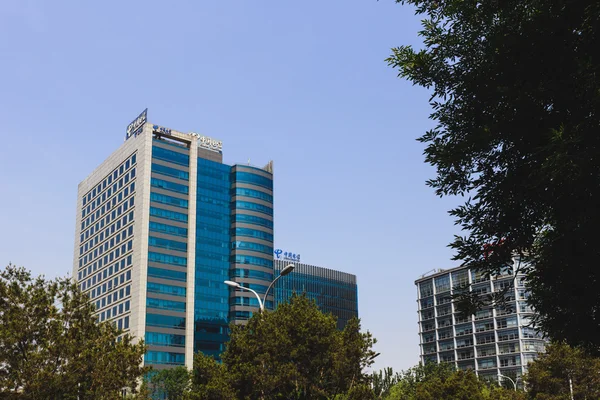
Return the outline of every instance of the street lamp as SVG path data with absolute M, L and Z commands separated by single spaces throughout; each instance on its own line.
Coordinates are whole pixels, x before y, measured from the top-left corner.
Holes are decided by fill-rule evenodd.
M 498 374 L 499 377 L 503 377 L 508 379 L 512 382 L 514 386 L 514 390 L 517 391 L 517 386 L 515 381 L 511 378 L 507 376 L 500 374 Z
M 247 290 L 253 293 L 256 297 L 258 301 L 259 305 L 261 311 L 265 311 L 264 310 L 266 299 L 271 288 L 277 280 L 293 271 L 295 267 L 293 264 L 289 264 L 284 268 L 276 278 L 272 281 L 268 287 L 262 300 L 257 292 L 252 289 L 243 286 L 238 282 L 227 280 L 223 282 L 229 286 L 244 290 Z

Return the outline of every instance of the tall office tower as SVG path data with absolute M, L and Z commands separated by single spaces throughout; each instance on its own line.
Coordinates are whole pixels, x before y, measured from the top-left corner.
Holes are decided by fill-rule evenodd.
M 461 267 L 437 272 L 429 276 L 423 276 L 416 281 L 418 296 L 419 331 L 422 362 L 451 362 L 461 369 L 472 369 L 481 377 L 492 379 L 503 379 L 499 374 L 517 381 L 527 369 L 527 364 L 536 358 L 537 354 L 544 351 L 545 343 L 540 334 L 529 325 L 534 312 L 528 305 L 526 301 L 528 294 L 525 288 L 525 276 L 520 273 L 515 273 L 516 269 L 514 265 L 504 269 L 500 275 L 486 278 L 483 274 Z M 451 295 L 457 292 L 458 288 L 467 289 L 482 296 L 503 290 L 506 301 L 506 306 L 487 307 L 468 317 L 460 316 Z
M 275 301 L 276 306 L 289 300 L 293 293 L 300 294 L 306 293 L 307 297 L 314 299 L 321 310 L 326 313 L 332 313 L 337 319 L 337 329 L 343 329 L 348 321 L 354 317 L 358 317 L 358 304 L 357 281 L 355 275 L 316 266 L 299 263 L 299 255 L 291 253 L 284 253 L 279 249 L 274 252 L 277 257 L 285 257 L 275 260 L 275 277 L 289 264 L 295 264 L 293 272 L 279 279 L 274 285 Z
M 264 292 L 271 279 L 273 268 L 273 179 L 271 162 L 264 168 L 222 164 L 222 142 L 194 133 L 184 133 L 147 123 L 145 110 L 128 128 L 125 142 L 83 181 L 78 187 L 74 275 L 95 305 L 99 321 L 109 320 L 136 337 L 144 338 L 149 347 L 144 361 L 158 369 L 171 365 L 185 365 L 191 369 L 195 351 L 218 356 L 228 338 L 227 328 L 230 321 L 244 322 L 259 306 L 251 293 L 231 289 L 222 282 L 234 276 L 243 285 Z M 272 308 L 273 301 L 271 296 L 266 303 Z

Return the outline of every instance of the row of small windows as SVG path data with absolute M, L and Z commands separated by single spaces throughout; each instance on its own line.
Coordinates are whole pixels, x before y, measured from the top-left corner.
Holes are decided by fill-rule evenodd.
M 218 182 L 217 184 L 209 183 L 199 179 L 197 183 L 197 193 L 200 194 L 210 195 L 213 197 L 226 200 L 229 200 L 233 191 L 230 189 L 228 185 L 224 185 L 223 182 Z
M 126 243 L 122 243 L 121 248 L 117 248 L 107 254 L 104 252 L 111 250 L 106 246 L 102 246 L 104 247 L 98 249 L 100 250 L 95 256 L 97 248 L 94 253 L 90 253 L 79 260 L 79 266 L 82 267 L 95 260 L 100 262 L 104 253 L 104 263 L 99 262 L 99 266 L 109 264 L 107 263 L 111 262 L 127 252 L 132 250 L 133 242 L 133 238 Z
M 252 215 L 242 214 L 235 214 L 235 222 L 252 224 L 264 226 L 273 229 L 273 221 L 267 219 Z
M 260 175 L 247 172 L 238 171 L 234 173 L 234 180 L 237 182 L 242 182 L 249 183 L 267 188 L 271 190 L 273 189 L 273 180 Z
M 273 209 L 264 205 L 251 202 L 241 201 L 236 201 L 235 204 L 235 208 L 238 209 L 242 209 L 254 211 L 262 213 L 273 216 Z
M 244 236 L 258 238 L 266 241 L 273 242 L 273 234 L 258 230 L 247 228 L 236 228 L 231 230 L 231 234 L 237 236 Z
M 116 317 L 117 316 L 129 312 L 130 308 L 130 299 L 117 305 L 115 305 L 111 308 L 111 303 L 115 303 L 130 295 L 130 286 L 128 285 L 120 290 L 97 301 L 96 304 L 100 303 L 100 307 L 97 307 L 96 310 L 103 308 L 108 305 L 109 308 L 103 312 L 99 313 L 101 316 L 100 320 L 103 321 L 105 317 L 102 317 L 102 314 L 104 314 L 106 318 Z
M 171 162 L 180 165 L 189 166 L 189 155 L 184 154 L 171 150 L 156 146 L 152 146 L 152 154 L 153 158 L 159 159 L 165 161 Z
M 251 318 L 253 314 L 252 312 L 248 311 L 235 311 L 232 316 L 234 319 L 239 320 L 247 320 Z
M 198 236 L 203 236 L 209 237 L 211 236 L 206 234 L 209 233 L 217 234 L 212 238 L 219 239 L 217 238 L 229 239 L 229 230 L 227 225 L 223 224 L 216 225 L 207 223 L 198 222 L 196 232 Z
M 230 173 L 231 167 L 224 164 L 212 163 L 214 164 L 204 164 L 204 159 L 198 158 L 198 182 L 204 182 L 216 184 L 229 188 L 230 184 L 230 179 L 231 175 Z
M 171 250 L 186 252 L 187 250 L 187 243 L 175 241 L 167 239 L 149 236 L 149 245 L 151 246 L 163 248 Z
M 240 306 L 259 307 L 258 299 L 254 297 L 232 297 L 234 298 L 230 298 L 230 305 L 233 306 Z M 269 309 L 273 309 L 274 303 L 270 300 L 265 302 L 265 307 Z
M 98 282 L 107 277 L 111 277 L 113 273 L 115 274 L 124 269 L 132 264 L 132 256 L 130 255 L 113 264 L 115 266 L 106 267 L 105 265 L 106 274 L 103 278 L 97 277 Z M 98 264 L 99 263 L 95 262 L 79 272 L 78 275 L 78 280 L 80 281 L 85 278 L 92 273 L 96 272 Z M 105 271 L 100 268 L 99 274 L 105 275 Z
M 269 268 L 273 268 L 273 262 L 271 259 L 267 259 L 253 256 L 243 255 L 235 255 L 233 261 L 237 264 L 244 264 L 255 265 Z
M 90 202 L 92 198 L 93 198 L 109 185 L 121 175 L 131 166 L 135 165 L 136 161 L 136 154 L 134 154 L 125 161 L 110 174 L 100 183 L 83 197 L 83 206 Z
M 189 145 L 184 143 L 181 143 L 176 141 L 166 140 L 162 137 L 158 136 L 154 136 L 152 139 L 153 142 L 158 143 L 175 148 L 181 149 L 187 152 L 189 151 Z
M 419 283 L 420 297 L 428 297 L 433 295 L 434 283 L 436 293 L 440 293 L 450 291 L 451 287 L 450 282 L 450 274 L 425 281 Z M 481 285 L 473 287 L 472 290 L 477 293 L 486 293 L 491 291 L 489 284 L 489 277 L 482 273 L 472 271 L 472 280 L 474 284 L 481 283 Z M 456 289 L 469 286 L 468 272 L 465 270 L 452 273 L 452 287 Z M 509 289 L 513 286 L 512 279 L 494 282 L 494 289 L 497 290 Z M 512 276 L 512 267 L 507 267 L 502 269 L 499 276 L 506 277 Z M 520 287 L 524 287 L 524 277 L 518 281 Z
M 208 245 L 197 245 L 196 247 L 197 261 L 215 268 L 220 267 L 224 265 L 228 266 L 230 262 L 229 255 L 229 250 L 226 246 L 225 251 L 220 250 L 223 248 L 216 248 Z
M 175 286 L 158 283 L 152 282 L 147 282 L 147 291 L 150 293 L 154 293 L 163 294 L 182 297 L 186 296 L 186 287 Z
M 117 246 L 121 241 L 125 241 L 126 238 L 133 235 L 133 225 L 129 225 L 129 227 L 124 228 L 122 231 L 117 233 L 114 237 L 109 240 L 107 238 L 107 242 L 111 248 L 116 244 Z M 87 268 L 80 271 L 78 275 L 78 279 L 80 280 L 85 277 L 92 272 L 92 265 L 89 265 Z M 95 261 L 93 264 L 93 271 L 95 272 L 97 267 L 97 263 Z M 104 235 L 104 231 L 100 235 L 100 240 L 102 240 Z M 98 237 L 97 237 L 90 242 L 98 242 Z M 99 247 L 104 247 L 104 244 Z
M 474 335 L 478 344 L 483 344 L 515 340 L 519 339 L 519 328 L 511 329 Z M 473 344 L 473 330 L 470 324 L 467 326 L 455 327 L 457 348 L 472 346 Z M 521 327 L 521 333 L 523 338 L 537 339 L 541 339 L 541 334 L 534 329 L 529 327 Z M 438 339 L 440 340 L 452 338 L 452 329 L 447 329 L 438 331 Z M 434 342 L 436 338 L 435 331 L 430 333 L 422 333 L 423 342 L 427 343 Z M 467 335 L 469 337 L 461 337 Z
M 355 303 L 357 299 L 357 289 L 355 285 L 345 284 L 334 284 L 321 281 L 318 279 L 304 281 L 291 276 L 287 279 L 279 281 L 276 287 L 276 290 L 281 290 L 283 295 L 290 296 L 293 292 L 300 293 L 307 293 L 309 296 L 313 294 L 321 297 L 324 302 L 327 298 L 334 299 L 338 299 Z
M 185 228 L 170 225 L 156 222 L 151 220 L 149 223 L 149 230 L 151 231 L 169 234 L 178 236 L 187 237 L 188 230 Z
M 100 272 L 92 277 L 87 279 L 87 281 L 84 280 L 81 284 L 81 290 L 84 291 L 94 287 L 90 293 L 90 298 L 92 299 L 99 295 L 111 290 L 114 282 L 114 287 L 118 287 L 120 278 L 120 285 L 126 281 L 131 280 L 131 270 L 129 270 L 116 277 L 112 278 L 113 272 L 113 265 L 110 268 Z M 94 288 L 97 279 L 98 284 L 108 277 L 110 279 L 100 286 Z
M 242 250 L 253 251 L 271 255 L 273 252 L 273 247 L 257 243 L 251 242 L 239 241 L 235 241 L 231 243 L 232 249 L 237 249 Z
M 123 189 L 124 184 L 126 189 L 131 176 L 132 181 L 135 176 L 135 168 L 134 168 L 118 182 L 113 185 L 113 187 L 104 192 L 91 204 L 82 209 L 82 219 L 87 216 L 87 220 L 93 222 L 112 207 L 123 198 L 123 191 L 117 194 L 117 190 Z M 94 203 L 103 204 L 102 207 L 91 207 Z M 116 194 L 112 199 L 110 198 L 112 194 Z M 108 197 L 108 201 L 104 204 L 103 203 Z M 91 216 L 88 216 L 91 213 Z
M 146 304 L 147 308 L 152 308 L 166 310 L 185 312 L 186 308 L 186 302 L 181 302 L 169 300 L 152 298 L 147 296 Z
M 181 281 L 186 281 L 187 276 L 186 272 L 179 271 L 169 270 L 153 267 L 148 267 L 148 276 L 153 277 Z
M 176 178 L 183 180 L 189 180 L 189 174 L 188 172 L 165 166 L 160 164 L 152 163 L 152 172 L 158 173 L 164 175 Z
M 178 198 L 162 194 L 154 193 L 156 192 L 151 192 L 150 196 L 150 200 L 159 203 L 166 204 L 172 206 L 183 208 L 188 208 L 188 200 Z
M 201 192 L 197 197 L 197 201 L 200 202 L 216 206 L 225 208 L 230 206 L 230 202 L 225 200 L 221 200 L 214 197 L 204 196 Z
M 244 282 L 239 282 L 240 286 L 241 286 L 252 289 L 253 290 L 260 294 L 265 294 L 268 287 L 264 285 L 257 284 Z M 237 293 L 238 292 L 246 292 L 242 289 L 235 289 Z M 225 286 L 225 284 L 222 285 Z
M 155 364 L 178 365 L 185 365 L 185 355 L 178 353 L 163 352 L 155 351 L 147 351 L 144 356 L 144 364 Z
M 338 320 L 343 317 L 347 319 L 357 316 L 358 306 L 356 297 L 352 300 L 343 299 L 335 295 L 331 296 L 323 295 L 319 293 L 302 291 L 303 290 L 282 290 L 276 289 L 274 296 L 278 305 L 284 303 L 288 302 L 294 293 L 299 294 L 304 293 L 309 299 L 314 300 L 321 311 L 325 313 L 332 313 L 338 317 Z
M 180 329 L 185 329 L 185 324 L 186 318 L 184 317 L 173 316 L 157 314 L 147 313 L 146 316 L 146 326 L 163 327 L 167 328 Z
M 82 230 L 80 240 L 82 242 L 92 236 L 96 233 L 102 228 L 106 222 L 104 218 L 101 219 L 91 226 L 84 221 L 81 226 Z M 120 193 L 125 200 L 123 204 L 126 202 L 131 202 L 131 199 L 128 199 L 128 195 L 131 194 L 133 195 L 135 188 L 135 182 L 134 182 L 127 188 L 126 188 Z M 118 194 L 112 201 L 111 207 L 114 207 L 121 200 L 114 201 L 119 198 Z M 132 203 L 129 207 L 133 207 Z
M 154 262 L 166 264 L 185 266 L 187 265 L 187 258 L 153 252 L 148 252 L 148 262 Z
M 185 347 L 185 335 L 168 334 L 155 332 L 145 332 L 145 342 L 147 345 L 164 346 L 181 347 Z
M 153 187 L 160 188 L 166 190 L 184 194 L 189 194 L 189 188 L 188 186 L 156 178 L 151 178 L 151 186 Z
M 130 318 L 129 316 L 125 316 L 125 317 L 116 321 L 113 321 L 113 326 L 120 330 L 125 330 L 129 329 L 129 324 Z M 98 318 L 99 321 L 104 321 L 102 313 Z M 108 319 L 109 317 L 105 318 Z
M 273 196 L 269 194 L 256 190 L 245 188 L 236 187 L 234 194 L 237 196 L 242 196 L 256 198 L 271 203 L 273 203 Z
M 115 206 L 123 200 L 127 195 L 124 195 L 125 191 L 119 193 L 100 209 L 82 221 L 81 229 L 82 231 L 99 220 L 104 222 L 107 218 L 103 215 L 112 215 L 114 219 L 115 211 Z M 125 201 L 119 208 L 128 206 L 127 201 Z M 129 201 L 133 204 L 132 197 Z M 111 214 L 107 213 L 112 210 Z
M 167 219 L 175 221 L 184 222 L 188 222 L 188 215 L 181 213 L 150 206 L 150 215 L 155 217 Z
M 108 280 L 101 285 L 92 289 L 89 293 L 90 299 L 93 300 L 102 295 L 106 293 L 117 289 L 121 285 L 127 282 L 131 281 L 131 270 L 128 270 L 120 275 Z M 116 301 L 123 298 L 123 293 L 121 293 L 121 298 L 118 297 L 118 290 L 108 295 L 114 295 L 114 301 Z M 103 308 L 105 304 L 101 305 L 97 304 L 97 309 Z M 109 303 L 110 305 L 110 298 Z
M 93 254 L 95 258 L 100 251 L 100 253 L 114 247 L 115 245 L 119 245 L 121 241 L 123 241 L 128 237 L 133 235 L 133 225 L 130 225 L 117 234 L 108 240 L 112 226 L 107 228 L 108 233 L 102 232 L 91 240 L 80 246 L 80 255 L 90 250 L 100 242 L 102 242 L 106 237 L 106 242 L 102 243 L 98 247 L 94 249 Z M 121 219 L 114 224 L 115 231 L 121 228 Z
M 258 271 L 249 269 L 245 269 L 235 268 L 232 274 L 230 274 L 230 278 L 232 277 L 249 278 L 253 278 L 271 281 L 273 280 L 273 274 L 268 272 Z

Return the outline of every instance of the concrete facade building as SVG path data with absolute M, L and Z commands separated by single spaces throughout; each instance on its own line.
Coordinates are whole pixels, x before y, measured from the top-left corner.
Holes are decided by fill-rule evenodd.
M 491 379 L 502 379 L 499 374 L 518 380 L 527 369 L 527 364 L 544 351 L 545 341 L 540 333 L 530 326 L 534 312 L 527 303 L 528 294 L 525 287 L 525 276 L 517 272 L 516 264 L 508 267 L 498 276 L 486 277 L 482 274 L 463 267 L 440 271 L 416 280 L 421 362 L 449 362 L 461 369 L 472 369 L 481 377 Z M 465 289 L 482 296 L 503 291 L 505 302 L 505 306 L 487 307 L 470 316 L 462 316 L 458 311 L 451 295 Z
M 81 287 L 95 305 L 99 321 L 110 321 L 135 337 L 144 338 L 149 348 L 144 361 L 158 369 L 173 365 L 192 367 L 193 353 L 199 351 L 218 356 L 224 349 L 229 321 L 244 322 L 258 309 L 258 303 L 250 292 L 230 289 L 222 281 L 233 277 L 243 285 L 263 293 L 273 277 L 273 162 L 263 168 L 222 164 L 222 142 L 194 133 L 185 133 L 148 123 L 145 110 L 128 128 L 125 142 L 85 179 L 78 186 L 75 251 L 73 272 Z M 273 308 L 273 296 L 267 298 L 267 308 Z
M 278 276 L 281 270 L 291 263 L 295 265 L 294 272 L 277 281 L 274 286 L 275 306 L 289 300 L 293 293 L 300 294 L 305 293 L 310 299 L 314 299 L 321 310 L 326 313 L 332 313 L 337 319 L 337 328 L 342 330 L 350 318 L 358 317 L 358 296 L 356 276 L 351 274 L 325 268 L 282 259 L 275 259 L 274 276 Z

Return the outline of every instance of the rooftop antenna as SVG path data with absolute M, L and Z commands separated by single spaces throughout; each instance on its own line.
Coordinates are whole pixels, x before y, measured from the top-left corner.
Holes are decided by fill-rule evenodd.
M 250 166 L 250 157 L 248 160 L 248 166 Z
M 435 272 L 433 273 L 437 272 L 435 268 L 431 270 L 426 272 L 425 273 L 421 275 L 421 278 L 425 277 L 427 275 L 432 272 Z

